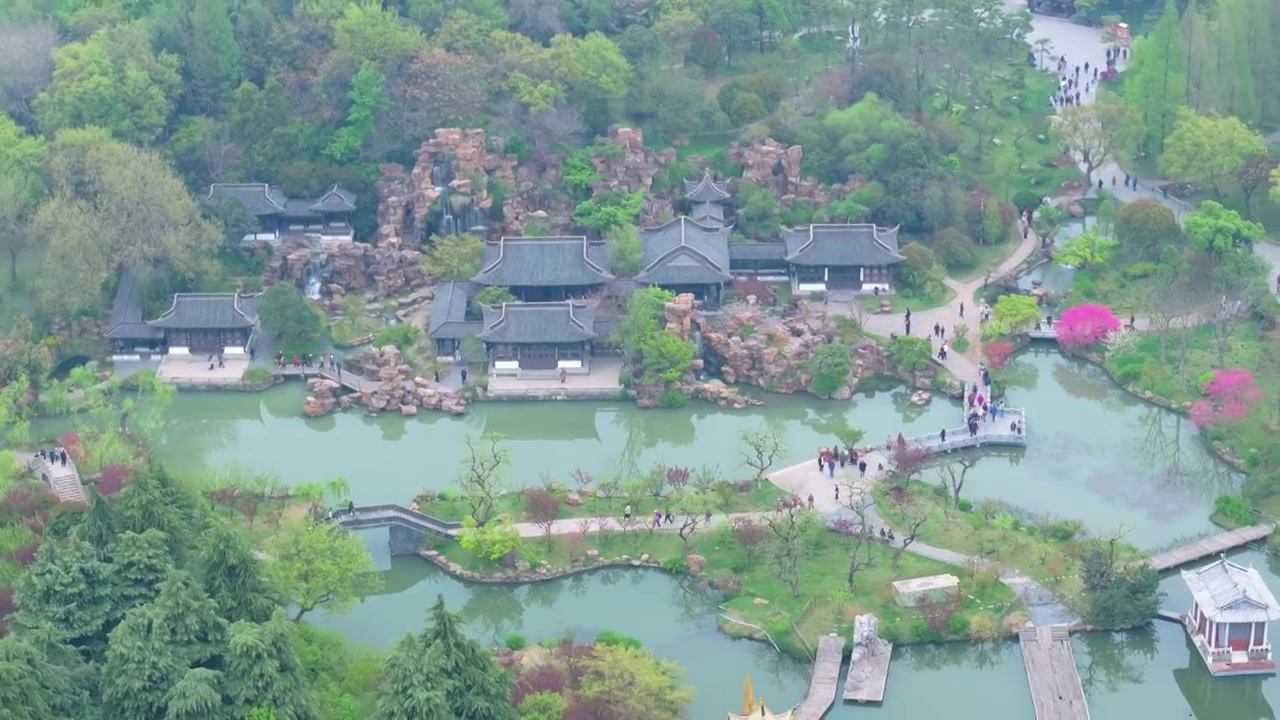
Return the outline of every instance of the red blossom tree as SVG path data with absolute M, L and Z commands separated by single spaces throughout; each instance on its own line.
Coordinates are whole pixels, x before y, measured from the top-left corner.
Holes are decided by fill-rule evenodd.
M 905 485 L 909 485 L 910 481 L 920 476 L 933 459 L 934 452 L 926 446 L 912 444 L 904 441 L 895 442 L 890 458 L 895 471 L 902 477 Z
M 106 495 L 111 495 L 120 491 L 131 474 L 133 469 L 125 465 L 117 464 L 110 464 L 102 467 L 96 479 L 96 489 L 99 494 Z
M 992 341 L 983 343 L 983 353 L 990 367 L 997 369 L 1004 366 L 1013 352 L 1013 344 L 1003 341 Z
M 1223 422 L 1232 422 L 1244 419 L 1249 413 L 1262 399 L 1263 391 L 1256 383 L 1251 372 L 1243 368 L 1213 369 L 1213 376 L 1203 387 L 1204 398 L 1194 402 L 1190 409 L 1191 420 L 1198 428 L 1204 428 Z
M 544 533 L 549 541 L 554 524 L 560 513 L 560 503 L 558 499 L 546 490 L 539 488 L 531 488 L 524 491 L 523 496 L 523 502 L 525 518 L 539 527 Z
M 511 703 L 517 707 L 528 695 L 544 692 L 563 694 L 568 688 L 568 678 L 563 670 L 550 664 L 540 664 L 521 672 L 512 687 L 511 694 Z
M 1110 333 L 1120 329 L 1122 323 L 1106 306 L 1094 304 L 1082 304 L 1064 310 L 1054 326 L 1058 343 L 1070 353 L 1103 340 Z
M 767 536 L 767 529 L 753 518 L 747 517 L 735 517 L 731 522 L 735 538 L 744 551 L 749 562 L 755 558 Z

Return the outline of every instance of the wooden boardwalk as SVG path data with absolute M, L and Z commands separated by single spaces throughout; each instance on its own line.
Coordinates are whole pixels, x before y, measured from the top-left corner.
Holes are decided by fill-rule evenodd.
M 820 638 L 809 688 L 804 698 L 792 711 L 794 720 L 819 720 L 835 702 L 839 681 L 839 672 L 842 664 L 845 641 L 837 635 L 827 635 Z
M 1228 550 L 1261 540 L 1270 535 L 1276 529 L 1273 525 L 1261 524 L 1239 528 L 1202 539 L 1172 550 L 1155 555 L 1152 559 L 1152 565 L 1159 571 L 1168 570 L 1201 559 L 1220 554 Z
M 1089 720 L 1090 714 L 1073 654 L 1073 643 L 1065 626 L 1039 626 L 1019 631 L 1020 647 L 1032 697 L 1035 720 Z
M 46 482 L 60 502 L 86 504 L 88 500 L 81 478 L 73 460 L 68 457 L 68 463 L 64 466 L 60 463 L 53 463 L 40 457 L 34 453 L 15 453 L 18 461 Z

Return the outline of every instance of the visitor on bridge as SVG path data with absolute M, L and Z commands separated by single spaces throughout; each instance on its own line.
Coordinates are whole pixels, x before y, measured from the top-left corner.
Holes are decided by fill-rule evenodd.
M 835 462 L 834 457 L 828 456 L 827 463 L 827 469 L 830 477 L 834 477 Z
M 940 432 L 940 442 L 945 444 L 946 440 L 946 430 L 944 427 Z
M 836 484 L 834 486 L 834 491 L 835 499 L 838 503 L 839 499 L 839 486 L 840 485 Z

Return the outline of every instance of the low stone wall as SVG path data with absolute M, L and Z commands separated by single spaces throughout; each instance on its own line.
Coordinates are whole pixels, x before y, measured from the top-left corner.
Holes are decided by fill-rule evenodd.
M 645 568 L 666 571 L 664 566 L 650 559 L 649 554 L 643 554 L 637 559 L 626 555 L 610 558 L 589 555 L 593 551 L 589 549 L 587 558 L 575 558 L 576 565 L 568 568 L 553 568 L 545 564 L 538 568 L 533 568 L 526 563 L 515 568 L 486 573 L 468 570 L 453 562 L 436 550 L 420 550 L 418 554 L 455 578 L 469 582 L 491 584 L 526 584 L 566 578 L 599 570 L 615 568 Z
M 210 391 L 259 392 L 266 390 L 285 381 L 283 376 L 273 376 L 270 380 L 254 383 L 248 383 L 237 380 L 229 382 L 177 380 L 169 382 L 179 391 L 201 392 Z
M 604 388 L 556 388 L 534 389 L 503 389 L 495 390 L 490 387 L 479 400 L 504 402 L 519 401 L 611 401 L 629 399 L 629 394 L 621 387 Z

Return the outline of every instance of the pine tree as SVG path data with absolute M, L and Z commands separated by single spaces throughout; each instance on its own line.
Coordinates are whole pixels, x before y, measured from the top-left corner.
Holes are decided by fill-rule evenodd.
M 1161 17 L 1148 35 L 1135 43 L 1133 54 L 1134 62 L 1128 71 L 1134 75 L 1134 104 L 1140 109 L 1144 126 L 1143 145 L 1147 150 L 1158 154 L 1163 151 L 1164 140 L 1173 127 L 1178 109 L 1184 106 L 1186 98 L 1186 61 L 1178 12 L 1175 0 L 1166 0 Z
M 243 80 L 243 63 L 230 15 L 230 4 L 224 0 L 195 0 L 189 16 L 190 42 L 187 60 L 191 78 L 190 91 L 194 104 L 207 111 L 218 111 L 232 90 Z
M 1199 112 L 1207 111 L 1212 102 L 1212 97 L 1208 46 L 1208 23 L 1196 0 L 1190 0 L 1182 16 L 1181 27 L 1185 55 L 1186 79 L 1184 92 L 1187 105 Z
M 203 529 L 208 515 L 197 511 L 190 495 L 179 487 L 163 468 L 153 465 L 134 474 L 121 492 L 116 495 L 114 503 L 117 530 L 121 532 L 129 531 L 140 533 L 152 528 L 162 531 L 166 536 L 175 565 L 182 566 L 188 551 L 187 538 L 196 537 Z
M 116 534 L 114 513 L 107 499 L 101 495 L 94 493 L 88 512 L 84 513 L 78 526 L 75 531 L 76 536 L 98 549 L 105 550 L 112 542 Z
M 445 679 L 445 694 L 448 707 L 459 720 L 514 720 L 516 715 L 510 703 L 510 678 L 497 666 L 492 657 L 476 641 L 464 636 L 461 618 L 446 609 L 443 596 L 439 596 L 430 611 L 431 623 L 421 638 L 438 655 L 440 672 Z
M 94 651 L 100 650 L 116 608 L 109 566 L 100 560 L 98 550 L 84 542 L 75 539 L 56 544 L 46 542 L 41 548 L 37 561 L 18 580 L 15 587 L 15 598 L 21 608 L 16 617 L 16 624 L 23 627 L 37 626 L 46 628 L 51 636 Z
M 89 674 L 83 672 L 71 673 L 68 667 L 51 661 L 43 651 L 25 637 L 11 636 L 0 639 L 0 716 L 8 720 L 71 720 L 82 717 L 83 710 L 91 705 L 90 696 L 81 682 L 75 679 Z
M 164 716 L 169 693 L 189 668 L 181 648 L 169 642 L 169 630 L 164 626 L 168 619 L 151 604 L 133 609 L 112 632 L 102 671 L 102 700 L 105 716 L 118 720 L 151 720 Z
M 114 582 L 120 616 L 137 605 L 150 602 L 156 597 L 160 585 L 174 570 L 168 552 L 167 539 L 162 531 L 151 529 L 142 533 L 126 532 L 117 537 L 110 550 L 111 575 Z
M 201 664 L 218 655 L 224 644 L 227 624 L 217 613 L 217 607 L 185 571 L 176 571 L 161 583 L 158 594 L 154 602 L 145 607 L 155 612 L 165 628 L 167 642 L 183 658 L 186 667 Z
M 445 688 L 449 681 L 441 674 L 439 651 L 428 645 L 421 636 L 405 635 L 397 644 L 384 666 L 383 681 L 379 689 L 375 714 L 376 720 L 452 720 L 454 715 L 446 699 Z
M 261 573 L 258 561 L 240 538 L 226 526 L 215 526 L 202 535 L 197 561 L 204 588 L 212 600 L 216 603 L 223 618 L 230 622 L 245 620 L 252 622 L 264 622 L 271 618 L 276 606 L 272 590 Z
M 226 651 L 223 658 L 226 697 L 236 718 L 246 717 L 256 708 L 270 708 L 278 720 L 313 720 L 318 717 L 316 699 L 291 643 L 291 623 L 278 613 L 265 623 L 235 622 L 228 630 Z
M 171 688 L 165 698 L 166 707 L 165 720 L 238 720 L 243 717 L 225 706 L 220 690 L 223 680 L 223 673 L 205 668 L 195 668 L 187 671 Z

